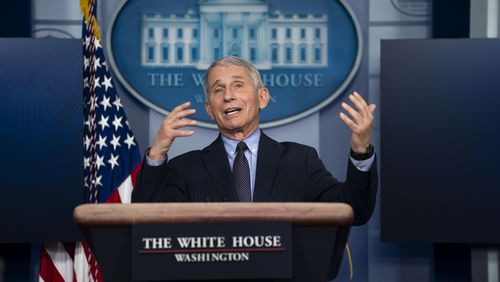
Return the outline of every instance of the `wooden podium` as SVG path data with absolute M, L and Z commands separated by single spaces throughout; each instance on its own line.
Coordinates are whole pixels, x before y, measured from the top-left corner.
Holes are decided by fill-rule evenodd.
M 353 219 L 353 211 L 349 205 L 340 203 L 158 203 L 140 204 L 87 204 L 78 206 L 74 211 L 74 217 L 99 264 L 106 282 L 120 281 L 147 281 L 142 279 L 133 278 L 134 261 L 132 257 L 137 253 L 132 244 L 134 229 L 137 226 L 147 225 L 149 229 L 161 228 L 169 230 L 170 226 L 187 225 L 196 229 L 197 224 L 229 224 L 229 228 L 235 224 L 242 226 L 258 223 L 274 224 L 285 223 L 290 227 L 290 278 L 262 277 L 257 281 L 287 281 L 322 282 L 335 278 L 338 272 Z M 190 272 L 177 273 L 182 270 L 181 265 L 167 269 L 175 281 L 204 281 L 195 275 L 198 271 L 206 271 L 200 263 L 192 263 L 188 265 Z M 146 280 L 165 281 L 173 281 L 169 278 L 157 279 L 153 274 Z M 235 261 L 228 265 L 223 265 L 225 270 L 240 266 Z M 274 269 L 281 266 L 266 262 L 264 268 Z M 233 275 L 228 278 L 220 278 L 214 280 L 240 280 Z M 241 281 L 253 281 L 247 276 L 242 276 Z M 160 250 L 164 252 L 175 252 L 172 250 Z M 150 256 L 154 259 L 161 256 Z

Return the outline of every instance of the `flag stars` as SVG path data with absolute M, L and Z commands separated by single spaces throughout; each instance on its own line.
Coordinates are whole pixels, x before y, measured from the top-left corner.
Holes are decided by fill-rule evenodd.
M 85 116 L 83 122 L 84 133 L 82 142 L 85 150 L 81 158 L 84 168 L 84 182 L 87 201 L 96 202 L 109 198 L 109 194 L 117 187 L 107 187 L 114 184 L 113 179 L 124 178 L 131 173 L 132 160 L 139 161 L 138 143 L 131 132 L 126 118 L 121 100 L 117 95 L 115 86 L 104 57 L 103 43 L 98 40 L 94 35 L 87 35 L 92 32 L 93 26 L 89 29 L 84 30 L 83 41 L 84 54 L 81 62 L 83 69 L 83 92 L 84 96 L 83 103 Z M 133 154 L 132 159 L 127 154 Z
M 104 80 L 102 84 L 104 87 L 105 85 L 105 91 L 108 91 L 108 88 L 113 88 L 111 81 L 111 75 L 109 78 L 104 75 Z
M 113 134 L 113 140 L 109 142 L 113 145 L 113 150 L 116 150 L 116 147 L 121 146 L 119 141 L 121 137 L 119 135 L 118 137 Z
M 89 120 L 87 124 L 89 128 L 90 131 L 92 129 L 90 128 L 96 124 L 94 124 L 95 120 L 95 116 L 91 116 L 90 115 Z
M 101 67 L 101 63 L 100 62 L 101 58 L 96 58 L 94 55 L 94 71 L 98 71 L 96 70 Z
M 99 170 L 101 166 L 105 166 L 104 159 L 104 157 L 102 156 L 97 155 L 96 161 L 95 165 L 97 166 L 97 170 Z
M 127 132 L 127 137 L 125 141 L 123 142 L 128 145 L 128 149 L 132 148 L 131 147 L 131 146 L 135 146 L 136 145 L 134 141 L 134 137 L 129 135 Z
M 101 182 L 102 176 L 103 175 L 99 175 L 96 177 L 97 178 L 92 180 L 92 185 L 93 183 L 95 187 L 99 186 L 103 186 Z
M 90 157 L 84 157 L 84 169 L 88 168 L 89 166 L 90 168 Z
M 91 140 L 91 138 L 87 135 L 85 135 L 85 142 L 84 140 L 85 149 L 88 150 L 90 146 Z
M 90 120 L 91 119 L 87 120 L 84 122 L 84 126 L 87 126 L 89 131 L 90 131 L 90 128 L 91 124 Z
M 101 45 L 99 40 L 96 38 L 93 43 L 94 43 L 96 50 L 95 48 L 96 52 L 99 48 L 102 48 L 102 45 Z
M 91 108 L 91 109 L 95 108 L 94 103 L 95 105 L 95 100 L 96 102 L 95 96 L 91 96 L 89 100 L 89 104 Z
M 105 110 L 109 107 L 111 107 L 110 99 L 111 98 L 104 95 L 104 96 L 103 100 L 99 103 L 104 107 L 104 111 L 107 111 Z
M 85 39 L 85 49 L 88 49 L 90 45 L 91 38 L 88 36 L 86 36 Z
M 100 126 L 101 124 L 101 130 L 104 131 L 105 127 L 109 127 L 108 121 L 109 117 L 105 117 L 104 115 L 101 115 L 101 118 L 99 122 L 98 123 Z M 101 103 L 102 105 L 102 102 Z
M 118 161 L 119 155 L 114 156 L 111 152 L 111 156 L 109 160 L 108 161 L 108 162 L 111 166 L 112 171 L 113 170 L 115 166 L 119 166 Z
M 94 109 L 96 109 L 98 105 L 96 104 L 97 102 L 97 98 L 95 96 L 91 96 L 89 101 L 90 109 L 91 112 L 96 110 Z M 94 118 L 91 122 L 91 124 L 93 124 L 95 119 Z
M 99 105 L 98 99 L 99 101 L 99 96 L 93 96 L 93 98 L 94 110 L 98 108 L 98 103 Z
M 124 126 L 121 123 L 123 117 L 118 118 L 115 114 L 115 116 L 114 119 L 112 123 L 114 125 L 115 129 L 115 131 L 119 130 L 117 129 Z
M 123 107 L 121 103 L 121 100 L 117 95 L 116 98 L 114 102 L 113 101 L 113 105 L 115 105 L 117 109 L 117 113 L 121 107 Z
M 99 150 L 102 150 L 102 147 L 107 147 L 106 142 L 107 136 L 105 136 L 99 135 L 99 139 L 96 144 L 99 145 Z
M 94 80 L 94 90 L 101 87 L 99 80 L 100 80 L 100 77 L 96 77 Z
M 85 70 L 89 67 L 90 61 L 88 57 L 84 57 L 84 70 Z
M 84 88 L 85 90 L 85 88 L 89 88 L 89 84 L 88 77 L 85 77 L 83 82 Z

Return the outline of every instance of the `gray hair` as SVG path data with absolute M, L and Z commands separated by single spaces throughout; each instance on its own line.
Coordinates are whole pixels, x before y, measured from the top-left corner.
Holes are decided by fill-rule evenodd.
M 258 70 L 251 64 L 245 60 L 239 57 L 235 56 L 227 56 L 220 58 L 213 62 L 208 68 L 204 77 L 203 86 L 206 99 L 209 95 L 209 91 L 208 78 L 211 72 L 215 67 L 220 66 L 228 67 L 229 66 L 239 66 L 243 67 L 248 71 L 251 78 L 253 82 L 254 86 L 257 90 L 264 88 L 264 85 L 260 74 Z

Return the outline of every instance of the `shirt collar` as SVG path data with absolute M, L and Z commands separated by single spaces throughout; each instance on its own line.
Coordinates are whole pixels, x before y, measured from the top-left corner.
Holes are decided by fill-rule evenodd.
M 246 143 L 246 144 L 249 149 L 249 150 L 252 155 L 256 155 L 258 151 L 258 147 L 261 133 L 261 129 L 257 129 L 245 139 L 242 141 Z M 225 135 L 221 135 L 224 146 L 226 151 L 230 157 L 235 157 L 237 144 L 241 141 L 233 139 L 223 136 Z

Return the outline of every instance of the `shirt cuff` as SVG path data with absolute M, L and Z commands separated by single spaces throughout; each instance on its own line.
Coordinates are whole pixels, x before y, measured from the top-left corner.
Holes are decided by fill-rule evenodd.
M 158 160 L 154 160 L 149 157 L 149 148 L 146 152 L 146 163 L 147 165 L 155 167 L 160 166 L 166 161 L 167 157 L 166 155 L 163 159 Z
M 374 153 L 371 157 L 365 160 L 355 160 L 354 158 L 350 157 L 350 159 L 354 166 L 359 170 L 364 172 L 368 172 L 370 170 L 375 158 L 375 154 Z

